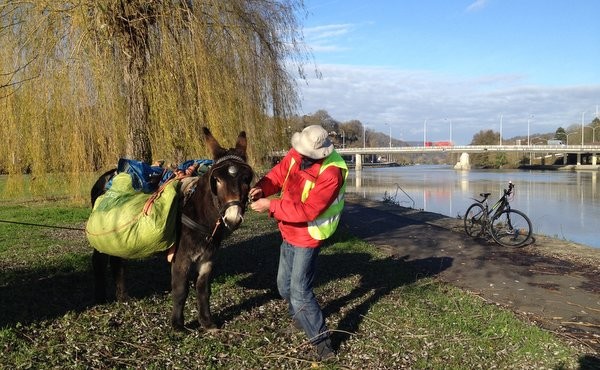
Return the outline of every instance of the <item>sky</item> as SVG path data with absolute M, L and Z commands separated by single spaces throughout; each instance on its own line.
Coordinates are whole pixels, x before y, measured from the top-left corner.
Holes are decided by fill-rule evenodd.
M 554 132 L 560 126 L 570 132 L 598 115 L 600 100 L 600 0 L 305 0 L 306 15 L 301 18 L 305 42 L 314 59 L 304 66 L 308 78 L 298 81 L 301 103 L 300 114 L 310 114 L 325 109 L 333 119 L 342 122 L 359 119 L 367 129 L 392 135 L 396 139 L 407 141 L 452 141 L 457 145 L 467 145 L 480 130 L 491 129 L 502 134 L 503 138 L 529 135 L 532 141 L 536 134 Z M 321 77 L 313 73 L 315 66 Z

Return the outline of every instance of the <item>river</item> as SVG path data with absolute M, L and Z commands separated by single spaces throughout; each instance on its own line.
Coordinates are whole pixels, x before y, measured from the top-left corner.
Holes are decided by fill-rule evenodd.
M 348 177 L 347 190 L 369 199 L 378 200 L 389 198 L 401 206 L 438 213 L 452 217 L 462 217 L 467 208 L 481 192 L 490 192 L 490 206 L 502 195 L 502 191 L 511 180 L 515 185 L 514 195 L 511 199 L 511 207 L 523 211 L 532 220 L 534 233 L 579 243 L 595 248 L 600 248 L 600 197 L 598 189 L 599 171 L 487 170 L 456 171 L 451 166 L 439 165 L 416 165 L 412 166 L 376 168 L 365 168 L 361 171 L 351 170 Z

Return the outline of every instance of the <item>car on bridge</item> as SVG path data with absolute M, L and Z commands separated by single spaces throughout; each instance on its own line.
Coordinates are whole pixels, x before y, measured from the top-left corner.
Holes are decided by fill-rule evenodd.
M 437 141 L 433 142 L 429 141 L 426 141 L 425 144 L 426 147 L 440 147 L 453 146 L 453 145 L 451 141 Z

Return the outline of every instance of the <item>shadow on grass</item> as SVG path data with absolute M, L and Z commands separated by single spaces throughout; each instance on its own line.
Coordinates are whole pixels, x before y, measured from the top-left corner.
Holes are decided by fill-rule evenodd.
M 351 276 L 360 275 L 360 280 L 349 294 L 325 302 L 323 308 L 326 316 L 340 312 L 357 299 L 363 302 L 344 314 L 336 329 L 351 332 L 357 331 L 363 318 L 371 306 L 400 286 L 412 283 L 421 278 L 434 275 L 451 266 L 452 260 L 448 258 L 427 258 L 408 261 L 404 258 L 390 257 L 376 260 L 369 253 L 346 252 L 332 254 L 323 253 L 319 256 L 316 286 L 343 279 Z M 0 299 L 2 303 L 0 319 L 0 327 L 15 325 L 19 323 L 26 325 L 37 321 L 59 317 L 68 312 L 82 312 L 93 305 L 93 275 L 91 269 L 76 272 L 60 271 L 49 269 L 23 269 L 0 274 L 0 281 L 12 281 L 0 288 Z M 249 274 L 239 284 L 248 289 L 265 291 L 257 295 L 251 295 L 239 304 L 217 310 L 215 319 L 220 323 L 232 320 L 242 313 L 265 304 L 273 299 L 280 299 L 276 286 L 276 278 L 281 238 L 278 232 L 266 232 L 241 241 L 227 244 L 218 252 L 213 277 Z M 155 295 L 168 295 L 170 290 L 170 267 L 163 253 L 147 259 L 127 261 L 126 279 L 129 296 L 135 300 Z M 343 231 L 336 235 L 324 248 L 333 243 L 353 239 Z M 334 337 L 337 346 L 348 337 Z M 109 288 L 109 301 L 114 299 L 114 292 Z M 187 304 L 194 304 L 189 296 Z M 114 286 L 109 280 L 109 287 Z M 364 296 L 369 298 L 360 300 Z
M 92 303 L 88 299 L 86 291 L 91 289 L 91 273 L 82 272 L 72 273 L 57 272 L 53 270 L 43 269 L 32 270 L 21 269 L 9 273 L 23 276 L 19 280 L 0 287 L 0 300 L 1 304 L 0 327 L 10 326 L 18 323 L 25 324 L 45 319 L 51 319 L 64 314 L 69 311 L 83 311 Z M 6 281 L 5 276 L 9 274 L 3 272 L 0 276 L 0 281 Z
M 69 312 L 82 312 L 94 305 L 94 282 L 90 253 L 88 270 L 67 271 L 52 267 L 40 268 L 23 266 L 0 272 L 0 328 L 19 324 L 26 325 L 43 320 L 48 320 L 60 317 Z M 274 284 L 278 260 L 278 232 L 271 232 L 219 250 L 215 264 L 214 276 L 244 272 L 254 272 L 252 286 L 262 287 Z M 140 299 L 156 295 L 168 295 L 170 291 L 170 266 L 163 252 L 142 260 L 127 260 L 125 266 L 127 293 L 131 299 Z M 244 311 L 278 297 L 275 289 L 270 293 L 250 299 L 238 307 L 229 307 L 215 318 L 221 322 L 232 319 Z M 107 302 L 115 301 L 114 283 L 108 275 L 107 280 Z M 186 304 L 193 304 L 191 295 Z
M 91 269 L 91 252 L 90 255 L 90 269 L 73 272 L 51 269 L 31 269 L 23 268 L 0 273 L 0 281 L 12 281 L 0 287 L 0 328 L 20 323 L 27 324 L 42 320 L 51 319 L 62 316 L 68 312 L 81 312 L 94 305 L 93 299 L 94 291 L 93 273 Z M 144 260 L 128 261 L 126 268 L 128 291 L 131 298 L 141 298 L 157 294 L 167 294 L 170 289 L 170 267 L 164 255 L 158 255 Z M 109 289 L 109 302 L 114 300 L 114 289 Z M 113 287 L 112 280 L 108 286 Z
M 334 347 L 349 339 L 350 333 L 357 332 L 362 322 L 369 312 L 370 308 L 397 288 L 414 283 L 420 279 L 436 275 L 452 265 L 452 258 L 444 257 L 433 257 L 408 261 L 403 258 L 388 257 L 384 259 L 375 260 L 368 254 L 360 254 L 353 253 L 347 254 L 326 256 L 319 262 L 323 265 L 334 266 L 336 271 L 323 271 L 325 280 L 336 280 L 347 276 L 360 274 L 360 281 L 349 294 L 329 302 L 323 309 L 326 316 L 344 311 L 344 307 L 350 306 L 353 301 L 363 302 L 346 312 L 338 323 L 336 335 L 332 336 Z M 369 297 L 364 300 L 360 297 Z
M 321 253 L 317 261 L 317 273 L 315 286 L 323 285 L 333 281 L 338 281 L 353 276 L 360 275 L 360 280 L 349 294 L 328 301 L 320 296 L 319 301 L 326 301 L 322 307 L 326 317 L 332 314 L 341 312 L 355 301 L 361 301 L 362 303 L 345 312 L 336 328 L 336 333 L 333 337 L 334 346 L 339 347 L 340 343 L 348 339 L 348 335 L 337 332 L 356 332 L 371 307 L 398 287 L 411 284 L 420 279 L 438 274 L 452 265 L 452 257 L 432 257 L 407 261 L 407 256 L 374 259 L 372 254 L 356 252 L 338 253 L 331 254 Z M 273 299 L 280 299 L 276 285 L 276 280 L 281 238 L 278 234 L 269 234 L 245 241 L 225 249 L 221 255 L 220 262 L 216 267 L 216 274 L 236 275 L 242 273 L 251 274 L 239 283 L 242 287 L 258 290 L 267 290 L 267 292 L 225 309 L 217 315 L 220 322 L 231 320 L 242 312 L 260 306 Z M 333 239 L 327 242 L 324 249 L 335 242 L 353 240 L 351 236 L 341 231 Z
M 584 355 L 586 356 L 582 356 L 579 360 L 579 370 L 595 370 L 600 369 L 600 356 L 598 355 Z

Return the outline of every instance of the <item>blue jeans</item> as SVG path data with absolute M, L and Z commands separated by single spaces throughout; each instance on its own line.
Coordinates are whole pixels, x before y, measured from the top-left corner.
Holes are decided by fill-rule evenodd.
M 320 307 L 313 292 L 313 284 L 316 268 L 316 261 L 320 248 L 306 248 L 298 247 L 283 241 L 281 245 L 277 281 L 278 290 L 280 294 L 288 303 L 289 315 L 301 325 L 312 344 L 316 344 L 328 338 L 327 329 L 323 315 Z

